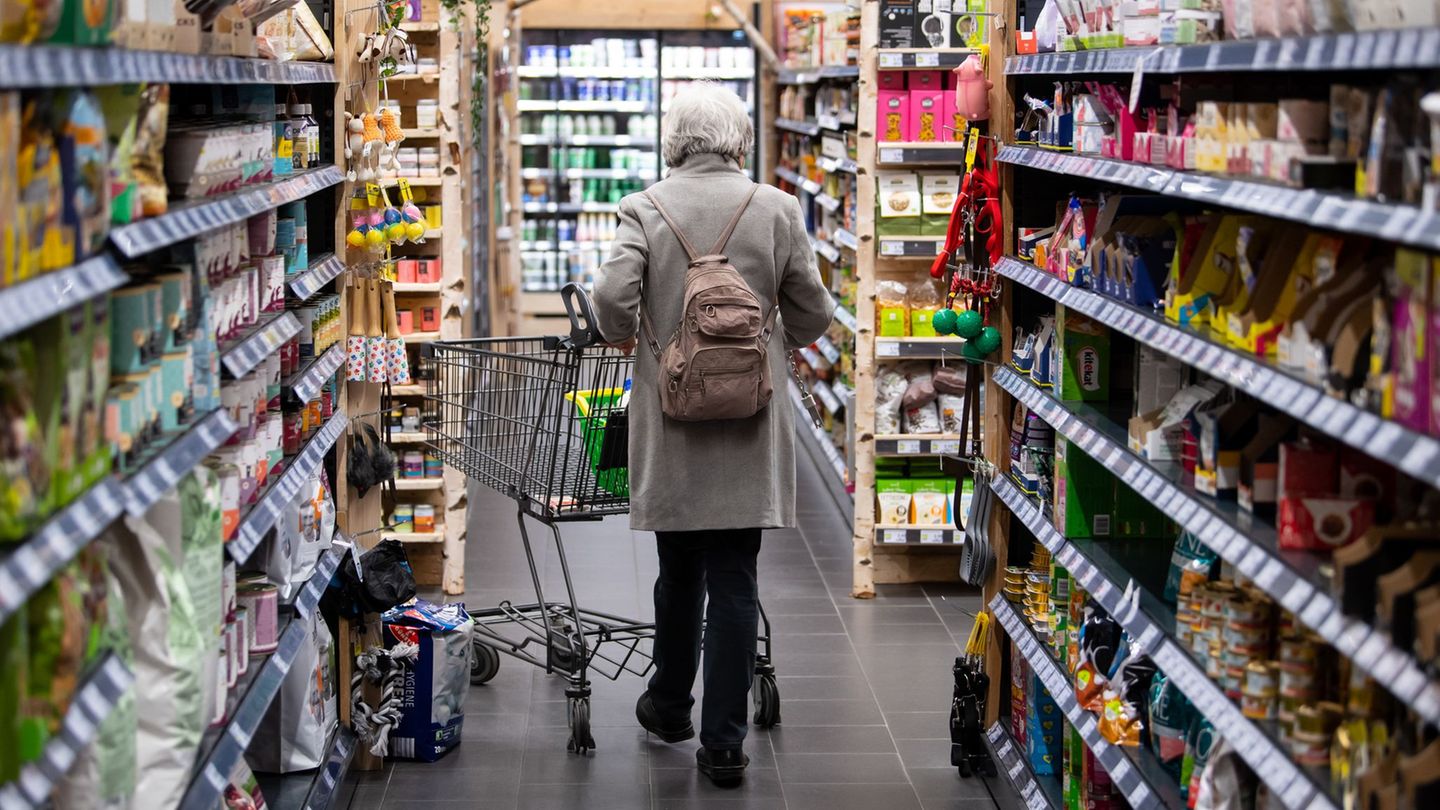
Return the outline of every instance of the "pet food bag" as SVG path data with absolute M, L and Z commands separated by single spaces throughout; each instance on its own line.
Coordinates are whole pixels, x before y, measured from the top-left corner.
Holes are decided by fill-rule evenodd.
M 329 547 L 334 534 L 335 508 L 329 490 L 321 479 L 317 478 L 302 485 L 299 493 L 286 507 L 269 542 L 267 573 L 270 582 L 278 588 L 281 600 L 287 602 L 293 600 L 314 573 L 320 558 Z
M 300 648 L 276 698 L 272 701 L 249 749 L 249 762 L 257 772 L 284 773 L 312 769 L 324 765 L 327 758 L 327 744 L 338 723 L 336 675 L 333 639 L 325 622 L 317 611 L 306 617 L 293 620 L 304 624 L 305 632 Z
M 461 604 L 436 605 L 421 599 L 412 604 L 394 608 L 384 614 L 384 638 L 387 650 L 403 643 L 418 646 L 418 655 L 406 668 L 400 720 L 390 734 L 389 743 L 392 757 L 433 762 L 461 742 L 464 702 L 468 692 L 473 622 Z
M 112 575 L 120 587 L 133 646 L 135 707 L 137 717 L 135 807 L 177 807 L 188 785 L 207 719 L 204 714 L 202 682 L 211 639 L 204 637 L 182 568 L 185 524 L 182 505 L 182 486 L 162 496 L 142 518 L 125 517 L 124 530 L 115 532 L 114 543 L 107 554 Z

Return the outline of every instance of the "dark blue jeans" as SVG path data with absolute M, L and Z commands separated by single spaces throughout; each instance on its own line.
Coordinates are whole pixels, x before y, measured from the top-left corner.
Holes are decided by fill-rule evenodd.
M 699 738 L 703 746 L 713 750 L 740 749 L 747 732 L 748 696 L 754 672 L 758 627 L 757 557 L 761 541 L 761 529 L 681 532 L 658 532 L 659 572 L 654 591 L 656 624 L 653 652 L 655 667 L 648 686 L 653 705 L 666 725 L 688 718 L 695 701 L 691 692 L 701 659 L 703 618 L 704 689 Z

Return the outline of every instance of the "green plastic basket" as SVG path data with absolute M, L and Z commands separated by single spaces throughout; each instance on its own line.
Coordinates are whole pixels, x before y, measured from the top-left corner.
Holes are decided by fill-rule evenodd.
M 610 389 L 574 391 L 565 394 L 565 398 L 574 404 L 580 415 L 579 422 L 582 438 L 590 465 L 599 487 L 616 496 L 625 498 L 629 497 L 628 469 L 623 467 L 601 471 L 599 467 L 609 414 L 623 396 L 623 389 L 611 388 Z M 592 410 L 598 412 L 592 416 Z

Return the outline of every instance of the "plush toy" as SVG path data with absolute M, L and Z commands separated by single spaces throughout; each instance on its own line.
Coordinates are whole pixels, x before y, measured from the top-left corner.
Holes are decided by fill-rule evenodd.
M 385 145 L 381 165 L 384 171 L 398 173 L 401 167 L 398 158 L 398 147 L 405 137 L 392 108 L 386 107 L 381 111 L 380 123 Z
M 346 133 L 346 143 L 344 153 L 347 163 L 347 179 L 351 182 L 358 180 L 357 163 L 361 162 L 362 152 L 365 145 L 364 129 L 363 120 L 345 111 Z
M 986 79 L 982 62 L 978 54 L 972 54 L 953 70 L 956 80 L 956 113 L 971 121 L 989 120 L 990 114 L 988 93 L 994 84 Z
M 384 148 L 384 141 L 378 122 L 377 116 L 372 113 L 366 113 L 361 116 L 362 128 L 361 167 L 359 171 L 359 181 L 370 182 L 378 179 L 381 154 Z

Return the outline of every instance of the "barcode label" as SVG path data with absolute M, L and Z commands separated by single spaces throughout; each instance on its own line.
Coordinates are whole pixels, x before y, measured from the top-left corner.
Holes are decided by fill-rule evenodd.
M 1111 519 L 1109 515 L 1095 515 L 1093 521 L 1093 534 L 1100 536 L 1109 536 L 1111 532 Z

